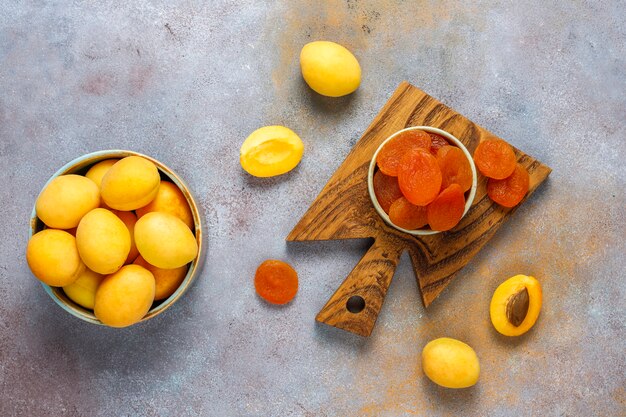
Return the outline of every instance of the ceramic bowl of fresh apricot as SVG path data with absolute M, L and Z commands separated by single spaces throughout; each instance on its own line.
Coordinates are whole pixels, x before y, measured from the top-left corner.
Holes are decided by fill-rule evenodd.
M 448 231 L 458 225 L 470 208 L 476 195 L 478 172 L 487 177 L 487 193 L 493 201 L 505 207 L 513 207 L 521 201 L 528 191 L 529 177 L 525 168 L 517 163 L 513 148 L 504 141 L 497 139 L 482 141 L 478 146 L 473 157 L 459 139 L 444 130 L 428 126 L 417 126 L 400 130 L 389 137 L 378 147 L 370 163 L 368 175 L 368 189 L 374 208 L 387 224 L 400 231 L 417 236 L 430 235 Z
M 151 318 L 166 310 L 185 293 L 198 273 L 202 257 L 202 225 L 198 207 L 188 187 L 178 175 L 164 164 L 148 156 L 125 150 L 112 150 L 90 153 L 71 161 L 56 172 L 45 185 L 36 200 L 30 223 L 30 237 L 26 250 L 26 258 L 31 271 L 54 301 L 69 313 L 87 322 L 113 327 L 126 327 Z

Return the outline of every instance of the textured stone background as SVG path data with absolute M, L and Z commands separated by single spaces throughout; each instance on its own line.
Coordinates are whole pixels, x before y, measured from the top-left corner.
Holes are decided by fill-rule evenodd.
M 5 179 L 0 184 L 0 217 L 3 229 L 0 251 L 0 415 L 316 416 L 489 415 L 617 416 L 626 414 L 626 260 L 626 143 L 626 4 L 622 1 L 327 1 L 187 1 L 75 2 L 70 1 L 4 1 L 0 10 L 0 162 Z M 408 259 L 403 257 L 372 338 L 364 339 L 314 322 L 314 316 L 365 251 L 367 242 L 321 242 L 286 245 L 284 238 L 401 80 L 407 80 L 554 168 L 552 176 L 426 312 L 421 304 Z M 121 147 L 147 153 L 165 162 L 186 178 L 201 203 L 208 227 L 208 255 L 203 274 L 180 302 L 157 319 L 120 331 L 82 323 L 58 308 L 29 273 L 24 257 L 30 209 L 42 185 L 59 166 L 86 152 Z M 332 100 L 315 95 L 302 83 L 297 56 L 303 43 L 318 39 L 336 40 L 355 52 L 363 67 L 362 87 L 351 97 Z M 265 124 L 285 124 L 300 134 L 306 145 L 304 160 L 294 172 L 274 180 L 257 180 L 244 174 L 238 164 L 238 146 L 251 131 Z M 516 340 L 499 336 L 489 324 L 488 303 L 493 290 L 503 279 L 518 273 L 533 274 L 543 283 L 545 302 L 539 321 L 530 333 Z M 417 361 L 422 347 L 431 337 L 457 337 L 474 346 L 482 362 L 481 381 L 471 389 L 454 391 L 437 388 L 424 377 Z M 300 273 L 300 290 L 294 302 L 279 309 L 256 298 L 251 278 L 258 263 L 269 257 L 289 260 Z

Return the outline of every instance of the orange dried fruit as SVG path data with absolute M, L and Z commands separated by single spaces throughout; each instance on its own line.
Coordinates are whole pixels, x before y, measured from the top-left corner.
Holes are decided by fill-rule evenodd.
M 411 130 L 403 132 L 386 143 L 380 151 L 377 157 L 377 163 L 380 170 L 385 174 L 391 176 L 398 176 L 398 168 L 402 158 L 406 153 L 419 148 L 426 149 L 430 149 L 431 143 L 431 139 L 429 134 L 420 130 Z
M 427 208 L 427 216 L 428 222 L 432 230 L 441 231 L 446 231 L 451 229 L 457 225 L 462 218 L 465 206 L 464 194 L 461 188 L 458 184 L 452 184 L 441 192 L 437 197 Z
M 389 213 L 391 204 L 402 196 L 402 192 L 400 190 L 397 177 L 385 175 L 382 171 L 378 170 L 374 175 L 373 180 L 373 186 L 376 198 L 383 210 L 387 213 Z
M 445 146 L 449 146 L 450 144 L 443 136 L 433 133 L 429 133 L 429 134 L 431 138 L 431 143 L 430 152 L 435 156 L 436 156 L 439 149 Z
M 512 147 L 504 141 L 499 139 L 491 139 L 480 142 L 473 155 L 475 164 L 479 171 L 487 177 L 497 179 L 502 179 L 506 178 L 512 174 L 515 168 L 516 161 L 516 157 Z
M 473 181 L 473 177 L 470 164 L 465 154 L 460 148 L 453 146 L 445 146 L 440 148 L 436 156 L 442 173 L 442 188 L 444 189 L 453 184 L 457 184 L 461 186 L 463 192 L 467 191 L 471 188 Z
M 500 180 L 490 179 L 487 184 L 487 193 L 491 200 L 505 207 L 513 207 L 520 203 L 529 190 L 529 175 L 526 169 L 521 164 L 517 163 L 512 174 L 508 177 Z
M 420 228 L 424 226 L 428 223 L 426 206 L 418 206 L 411 204 L 405 197 L 401 197 L 392 203 L 389 212 L 389 219 L 397 226 L 408 230 L 412 230 Z
M 437 196 L 441 187 L 442 177 L 441 171 L 435 157 L 427 150 L 418 148 L 412 150 L 403 157 L 399 166 L 398 173 L 398 178 L 400 189 L 407 200 L 413 204 L 420 206 L 425 206 L 434 200 Z
M 279 260 L 265 260 L 257 269 L 254 282 L 256 291 L 258 295 L 270 303 L 275 304 L 286 304 L 294 298 L 298 289 L 298 279 L 297 272 L 288 264 Z

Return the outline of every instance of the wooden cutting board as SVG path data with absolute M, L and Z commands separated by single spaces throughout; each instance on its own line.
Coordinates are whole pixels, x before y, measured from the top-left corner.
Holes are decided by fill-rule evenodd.
M 296 241 L 373 238 L 375 242 L 318 314 L 315 320 L 364 336 L 371 334 L 401 255 L 405 250 L 409 252 L 424 305 L 428 307 L 456 276 L 459 272 L 488 241 L 515 210 L 501 207 L 490 200 L 486 194 L 486 178 L 480 175 L 475 199 L 471 208 L 459 224 L 451 231 L 430 236 L 417 237 L 400 232 L 390 227 L 377 215 L 369 196 L 367 186 L 368 167 L 373 154 L 381 143 L 394 132 L 409 126 L 433 126 L 449 132 L 463 142 L 472 155 L 479 142 L 496 136 L 407 82 L 402 82 L 287 238 L 288 241 Z M 547 179 L 552 169 L 515 148 L 519 163 L 526 167 L 530 175 L 530 188 L 525 201 L 541 183 Z

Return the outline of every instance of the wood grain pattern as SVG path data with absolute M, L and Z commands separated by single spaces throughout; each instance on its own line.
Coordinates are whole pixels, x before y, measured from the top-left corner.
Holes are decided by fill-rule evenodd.
M 435 127 L 448 131 L 459 139 L 472 154 L 480 141 L 497 137 L 415 87 L 402 82 L 287 238 L 288 241 L 374 238 L 374 244 L 318 314 L 317 320 L 364 336 L 371 334 L 399 258 L 405 250 L 409 251 L 423 301 L 426 308 L 440 294 L 458 273 L 488 241 L 515 210 L 501 207 L 491 201 L 486 194 L 486 179 L 480 175 L 475 199 L 469 211 L 457 227 L 448 232 L 430 236 L 416 237 L 398 231 L 386 225 L 376 212 L 370 200 L 367 188 L 368 164 L 377 148 L 388 136 L 405 127 L 422 125 Z M 530 176 L 530 189 L 525 199 L 549 176 L 550 168 L 515 148 L 518 161 L 527 168 Z M 350 313 L 346 307 L 346 302 L 352 295 L 361 295 L 366 301 L 365 309 L 359 313 Z

